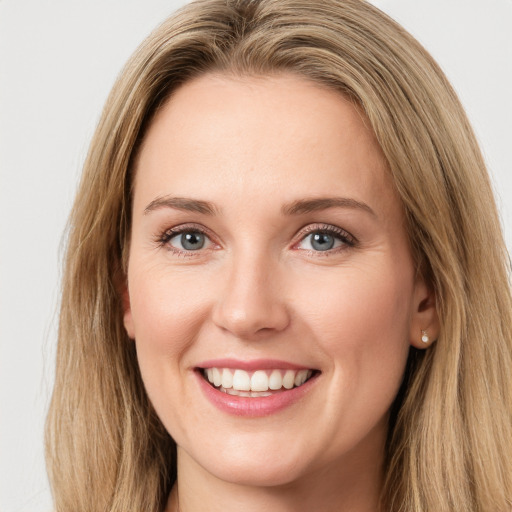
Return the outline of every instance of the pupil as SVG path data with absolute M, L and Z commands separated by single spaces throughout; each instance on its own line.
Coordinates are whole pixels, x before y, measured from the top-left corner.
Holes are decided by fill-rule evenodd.
M 334 238 L 330 235 L 323 233 L 318 233 L 313 235 L 312 246 L 315 250 L 324 251 L 328 250 L 332 248 L 334 244 Z
M 183 247 L 188 250 L 194 250 L 201 249 L 204 245 L 204 235 L 200 233 L 194 232 L 189 233 L 185 233 L 181 235 L 181 242 Z

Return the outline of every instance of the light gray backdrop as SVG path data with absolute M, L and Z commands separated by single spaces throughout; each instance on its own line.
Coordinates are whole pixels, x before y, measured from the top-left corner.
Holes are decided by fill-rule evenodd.
M 60 243 L 87 146 L 107 94 L 124 62 L 149 31 L 184 1 L 175 0 L 0 0 L 0 512 L 44 512 L 52 509 L 44 467 L 42 434 L 44 419 L 51 389 L 56 337 L 56 312 L 59 284 Z M 512 93 L 512 0 L 373 0 L 375 4 L 399 21 L 421 41 L 439 62 L 456 88 L 475 128 L 491 171 L 510 249 L 512 245 Z

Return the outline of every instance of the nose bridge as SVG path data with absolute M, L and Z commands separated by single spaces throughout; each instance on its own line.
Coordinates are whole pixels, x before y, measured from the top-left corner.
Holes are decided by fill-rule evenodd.
M 225 283 L 215 308 L 214 321 L 220 327 L 241 338 L 250 338 L 254 336 L 261 336 L 262 332 L 281 331 L 288 325 L 289 319 L 288 313 L 282 292 L 280 288 L 280 265 L 278 259 L 270 257 L 269 252 L 264 250 L 256 250 L 252 244 L 234 251 L 227 263 L 228 269 L 225 275 Z

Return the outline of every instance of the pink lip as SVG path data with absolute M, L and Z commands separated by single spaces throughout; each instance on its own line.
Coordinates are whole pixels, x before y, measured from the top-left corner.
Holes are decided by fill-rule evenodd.
M 211 360 L 210 360 L 199 363 L 196 367 L 204 369 L 207 368 L 220 368 L 241 369 L 247 371 L 252 371 L 270 369 L 291 369 L 295 370 L 306 369 L 312 369 L 312 368 L 287 362 L 286 361 L 269 359 L 258 359 L 249 361 L 245 361 L 228 358 Z
M 318 379 L 316 374 L 302 385 L 293 389 L 282 391 L 266 397 L 248 397 L 234 396 L 220 391 L 207 382 L 203 376 L 201 370 L 196 370 L 195 372 L 200 388 L 208 400 L 221 411 L 235 416 L 254 417 L 252 418 L 267 416 L 278 412 L 292 405 L 302 399 L 313 387 Z M 221 367 L 228 368 L 231 366 L 221 365 L 217 366 L 220 361 L 216 361 L 214 367 Z M 280 364 L 270 368 L 284 368 Z M 264 368 L 262 366 L 258 366 L 259 370 Z M 235 367 L 242 369 L 239 365 Z

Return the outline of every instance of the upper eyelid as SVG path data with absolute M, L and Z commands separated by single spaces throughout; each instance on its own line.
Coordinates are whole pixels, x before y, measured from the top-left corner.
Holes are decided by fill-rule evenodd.
M 355 245 L 358 243 L 358 239 L 348 231 L 338 226 L 327 224 L 317 223 L 319 224 L 310 224 L 304 227 L 300 232 L 300 239 L 295 244 L 299 243 L 308 235 L 315 232 L 325 232 L 338 237 L 338 238 L 345 239 L 344 242 L 348 242 L 351 244 Z
M 186 224 L 181 224 L 165 230 L 161 235 L 169 235 L 171 236 L 178 235 L 184 232 L 192 232 L 196 231 L 209 236 L 211 238 L 215 238 L 211 230 L 201 225 L 192 223 L 184 223 Z
M 310 223 L 299 229 L 298 237 L 302 234 L 308 234 L 311 232 L 320 231 L 324 231 L 336 233 L 341 232 L 341 234 L 345 234 L 349 237 L 355 239 L 353 235 L 346 230 L 337 226 L 319 223 Z M 162 234 L 173 234 L 171 233 L 179 234 L 182 232 L 195 230 L 205 234 L 212 234 L 211 230 L 201 225 L 193 223 L 184 223 L 165 230 Z
M 350 238 L 355 239 L 353 235 L 346 230 L 337 226 L 332 225 L 328 224 L 316 223 L 318 224 L 312 223 L 314 224 L 309 224 L 300 230 L 299 234 L 309 234 L 312 232 L 327 232 L 337 234 L 343 234 Z

